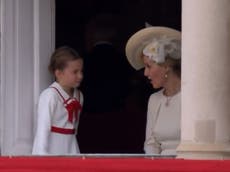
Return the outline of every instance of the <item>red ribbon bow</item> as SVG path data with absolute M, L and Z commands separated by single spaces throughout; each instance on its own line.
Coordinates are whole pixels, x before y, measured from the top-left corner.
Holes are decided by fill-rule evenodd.
M 67 109 L 68 113 L 68 121 L 72 123 L 73 123 L 73 119 L 74 113 L 75 115 L 76 121 L 78 117 L 78 113 L 81 109 L 82 108 L 81 105 L 77 99 L 73 98 L 71 99 L 69 99 L 65 101 L 65 108 Z M 69 102 L 71 103 L 68 103 Z

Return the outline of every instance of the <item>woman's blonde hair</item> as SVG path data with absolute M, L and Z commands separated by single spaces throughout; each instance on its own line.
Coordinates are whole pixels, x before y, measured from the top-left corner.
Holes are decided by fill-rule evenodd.
M 167 55 L 164 63 L 164 65 L 165 65 L 169 66 L 176 75 L 180 78 L 181 78 L 181 59 L 174 59 L 168 56 Z

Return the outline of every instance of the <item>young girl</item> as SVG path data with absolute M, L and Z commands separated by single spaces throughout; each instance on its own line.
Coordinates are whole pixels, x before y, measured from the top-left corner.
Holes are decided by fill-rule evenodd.
M 58 48 L 52 55 L 49 66 L 49 71 L 53 74 L 55 78 L 55 82 L 51 84 L 48 88 L 43 91 L 40 96 L 38 106 L 38 112 L 37 129 L 34 141 L 33 149 L 31 154 L 38 155 L 75 155 L 80 152 L 76 138 L 77 128 L 78 125 L 80 112 L 82 107 L 83 99 L 83 95 L 77 88 L 80 84 L 83 78 L 82 69 L 83 71 L 83 60 L 76 51 L 71 48 L 67 47 Z

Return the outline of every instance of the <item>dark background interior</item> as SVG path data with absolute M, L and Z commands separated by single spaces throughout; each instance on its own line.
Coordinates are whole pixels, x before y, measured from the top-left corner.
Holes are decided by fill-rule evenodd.
M 67 45 L 77 50 L 84 59 L 85 63 L 84 74 L 85 76 L 81 88 L 84 95 L 84 106 L 77 135 L 81 153 L 143 153 L 143 144 L 145 137 L 145 128 L 147 103 L 149 95 L 155 91 L 148 82 L 143 75 L 143 70 L 137 71 L 133 70 L 128 63 L 124 54 L 126 42 L 131 35 L 140 29 L 145 27 L 145 22 L 155 26 L 166 26 L 181 30 L 181 0 L 118 0 L 70 0 L 66 1 L 60 0 L 56 0 L 56 47 Z M 92 48 L 96 40 L 93 40 L 91 34 L 98 32 L 104 33 L 100 37 L 112 35 L 113 39 L 110 40 L 114 47 L 102 46 L 96 50 Z

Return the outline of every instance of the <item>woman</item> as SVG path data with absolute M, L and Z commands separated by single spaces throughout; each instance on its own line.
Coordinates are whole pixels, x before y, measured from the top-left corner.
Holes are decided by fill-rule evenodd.
M 144 74 L 150 81 L 154 89 L 161 88 L 161 90 L 151 95 L 149 99 L 148 106 L 146 130 L 146 136 L 144 146 L 145 153 L 149 154 L 176 155 L 176 149 L 180 140 L 180 130 L 181 108 L 181 95 L 180 91 L 181 85 L 181 34 L 179 31 L 165 27 L 150 27 L 141 30 L 134 34 L 128 41 L 126 47 L 126 55 L 131 65 L 137 70 L 145 67 Z

